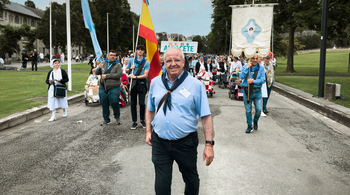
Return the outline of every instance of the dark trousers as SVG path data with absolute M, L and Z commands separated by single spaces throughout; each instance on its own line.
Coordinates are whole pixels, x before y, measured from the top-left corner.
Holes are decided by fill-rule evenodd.
M 199 185 L 200 183 L 197 170 L 197 159 L 198 133 L 196 132 L 190 134 L 186 137 L 179 140 L 173 141 L 166 140 L 158 137 L 158 136 L 154 131 L 151 138 L 152 146 L 152 162 L 154 163 L 155 173 L 155 191 L 157 195 L 171 195 L 172 171 L 174 159 L 178 165 L 179 169 L 182 174 L 183 180 L 185 183 L 185 195 L 198 195 L 199 191 Z
M 140 115 L 140 120 L 143 121 L 145 120 L 145 98 L 147 91 L 147 87 L 145 84 L 144 88 L 146 89 L 139 90 L 137 86 L 133 87 L 130 94 L 131 98 L 131 106 L 132 120 L 133 122 L 137 122 L 137 107 L 136 109 L 137 103 L 137 94 L 139 97 Z
M 113 88 L 109 89 L 106 93 L 104 87 L 99 86 L 99 95 L 101 106 L 102 104 L 103 117 L 105 121 L 110 122 L 110 111 L 109 107 L 111 106 L 113 110 L 114 118 L 119 118 L 120 116 L 120 109 L 119 102 L 120 88 L 118 87 Z
M 35 67 L 35 71 L 37 71 L 37 61 L 32 61 L 32 71 L 34 71 L 34 65 Z

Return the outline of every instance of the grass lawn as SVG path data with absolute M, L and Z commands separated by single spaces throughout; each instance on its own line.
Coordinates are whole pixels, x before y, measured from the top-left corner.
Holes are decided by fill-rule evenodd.
M 308 53 L 310 54 L 295 55 L 294 58 L 294 70 L 295 70 L 297 74 L 319 74 L 320 58 L 320 53 Z M 326 74 L 349 74 L 350 76 L 350 73 L 348 73 L 348 69 L 349 53 L 346 53 L 342 52 L 340 53 L 327 53 L 326 58 Z M 285 58 L 279 58 L 278 61 L 278 66 L 276 69 L 276 73 L 285 73 L 286 68 L 287 64 L 287 59 Z
M 341 84 L 341 93 L 347 100 L 337 100 L 333 102 L 349 108 L 350 108 L 350 75 L 348 72 L 348 67 L 349 53 L 327 53 L 326 60 L 326 74 L 345 75 L 349 74 L 349 77 L 325 77 L 325 83 L 329 82 L 334 83 Z M 276 81 L 289 86 L 303 91 L 314 95 L 318 95 L 318 86 L 319 76 L 276 76 Z M 294 68 L 297 74 L 319 74 L 319 63 L 320 53 L 308 53 L 310 54 L 294 55 Z M 276 74 L 281 73 L 285 73 L 287 61 L 286 59 L 278 59 L 278 66 L 276 69 Z
M 27 100 L 35 97 L 47 97 L 47 93 L 48 85 L 45 83 L 48 72 L 16 71 L 0 71 L 0 100 L 1 104 L 0 113 L 0 118 L 7 116 L 11 114 L 35 107 L 44 104 L 48 101 L 39 101 Z M 84 90 L 85 83 L 88 77 L 88 72 L 72 72 L 72 91 L 68 91 L 68 96 L 69 96 L 83 92 Z
M 316 96 L 318 95 L 318 82 L 319 78 L 316 76 L 279 76 L 275 78 L 277 82 L 281 83 L 294 88 L 298 89 Z M 327 82 L 341 84 L 341 93 L 345 98 L 346 96 L 346 100 L 337 100 L 333 101 L 333 102 L 346 107 L 350 108 L 350 77 L 326 77 L 325 81 Z

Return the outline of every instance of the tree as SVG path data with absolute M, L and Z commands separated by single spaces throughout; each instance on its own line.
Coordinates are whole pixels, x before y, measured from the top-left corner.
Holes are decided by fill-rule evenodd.
M 8 0 L 0 0 L 0 12 L 3 11 L 4 7 L 5 4 L 9 4 L 11 2 Z
M 36 31 L 31 29 L 31 27 L 26 24 L 21 25 L 23 26 L 17 27 L 8 25 L 4 26 L 1 30 L 0 41 L 0 50 L 6 53 L 11 57 L 13 53 L 20 53 L 20 48 L 18 44 L 22 37 L 28 37 L 31 44 L 33 44 L 35 37 Z M 30 49 L 30 45 L 29 43 L 29 47 Z
M 30 0 L 28 0 L 25 2 L 25 6 L 27 6 L 35 9 L 36 7 L 34 2 Z
M 167 41 L 168 40 L 167 35 L 167 33 L 165 32 L 159 32 L 161 33 L 156 33 L 156 34 L 158 37 L 158 45 L 161 45 L 161 41 Z

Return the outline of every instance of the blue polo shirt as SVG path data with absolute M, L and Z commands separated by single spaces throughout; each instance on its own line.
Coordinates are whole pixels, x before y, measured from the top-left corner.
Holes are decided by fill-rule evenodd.
M 163 108 L 164 104 L 160 107 L 159 112 L 155 114 L 154 120 L 152 121 L 152 125 L 156 134 L 161 138 L 169 140 L 177 140 L 185 137 L 192 132 L 196 132 L 198 127 L 198 116 L 201 117 L 211 115 L 205 87 L 200 81 L 190 76 L 188 76 L 181 85 L 176 88 L 171 94 L 171 104 L 172 102 L 171 111 L 168 107 L 165 115 L 164 116 Z M 162 81 L 161 76 L 157 76 L 152 81 L 149 92 L 147 106 L 150 111 L 156 111 L 159 103 L 167 91 Z M 166 77 L 170 89 L 173 83 L 168 79 L 168 74 Z M 181 92 L 187 92 L 185 93 L 179 93 Z M 180 75 L 177 79 L 179 79 Z
M 134 58 L 130 58 L 128 63 L 127 68 L 131 69 L 129 68 L 134 64 L 135 64 L 136 68 L 135 66 L 134 72 L 133 74 L 135 75 L 137 71 L 139 66 L 140 66 L 139 64 L 135 63 L 134 62 Z M 150 62 L 146 60 L 146 61 L 145 65 L 144 65 L 142 70 L 139 75 L 141 75 L 139 76 L 143 75 L 145 70 L 149 70 L 150 68 Z M 133 72 L 128 73 L 130 74 Z
M 247 69 L 247 64 L 243 67 L 241 73 L 240 72 L 240 77 L 243 81 L 241 86 L 248 87 L 247 77 L 252 78 L 253 76 L 255 71 L 259 71 L 258 72 L 256 79 L 254 81 L 254 87 L 261 88 L 263 83 L 267 82 L 266 81 L 265 74 L 265 68 L 258 63 L 257 64 L 254 68 L 252 67 L 250 67 L 251 71 L 251 75 L 250 76 L 248 75 L 249 71 L 248 67 Z

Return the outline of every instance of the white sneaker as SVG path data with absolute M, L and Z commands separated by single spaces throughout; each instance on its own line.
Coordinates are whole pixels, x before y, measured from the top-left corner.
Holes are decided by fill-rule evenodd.
M 67 117 L 67 110 L 66 110 L 64 111 L 63 112 L 63 117 Z
M 56 120 L 56 117 L 53 116 L 47 121 L 51 122 Z
M 261 112 L 261 116 L 266 117 L 267 116 L 262 110 Z

